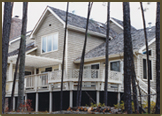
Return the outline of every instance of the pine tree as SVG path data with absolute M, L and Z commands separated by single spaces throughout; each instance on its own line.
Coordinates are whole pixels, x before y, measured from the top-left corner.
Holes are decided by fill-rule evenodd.
M 132 69 L 132 57 L 131 59 L 132 51 L 131 35 L 130 20 L 130 12 L 129 3 L 127 2 L 123 2 L 123 18 L 124 34 L 124 104 L 125 110 L 128 114 L 132 114 L 131 96 L 131 85 Z
M 156 109 L 155 113 L 158 114 L 160 114 L 160 2 L 157 2 L 157 6 L 156 21 L 156 95 L 157 93 L 156 102 Z
M 21 38 L 20 57 L 19 73 L 18 89 L 18 97 L 17 106 L 17 110 L 22 110 L 18 108 L 20 107 L 19 106 L 22 104 L 24 104 L 24 80 L 25 64 L 25 57 L 26 41 L 26 37 L 27 21 L 27 16 L 28 2 L 23 2 L 23 16 L 22 23 Z
M 67 26 L 68 16 L 68 12 L 69 2 L 67 2 L 67 6 L 66 15 L 66 21 L 65 26 L 64 39 L 63 53 L 62 66 L 62 71 L 61 84 L 61 93 L 60 106 L 60 110 L 62 110 L 63 96 L 63 82 L 64 70 L 64 66 L 65 54 L 66 40 L 66 34 Z
M 3 24 L 2 39 L 2 114 L 4 114 L 5 101 L 5 97 L 6 81 L 6 75 L 7 67 L 8 51 L 9 38 L 10 34 L 11 22 L 12 15 L 13 3 L 11 2 L 5 2 L 4 5 L 4 9 L 3 20 Z
M 108 52 L 109 48 L 109 27 L 110 13 L 110 2 L 108 2 L 107 11 L 107 29 L 106 42 L 106 50 L 105 57 L 106 55 L 105 64 L 105 81 L 104 94 L 104 102 L 107 107 L 107 100 L 108 96 L 107 93 L 108 79 L 108 64 L 109 60 L 108 55 L 109 50 Z

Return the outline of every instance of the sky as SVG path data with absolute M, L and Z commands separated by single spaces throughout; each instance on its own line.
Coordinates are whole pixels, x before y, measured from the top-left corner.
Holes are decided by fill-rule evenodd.
M 67 3 L 65 2 L 29 2 L 28 5 L 28 14 L 27 31 L 33 30 L 34 27 L 38 21 L 46 7 L 48 6 L 46 5 L 50 6 L 66 11 L 66 7 Z M 107 3 L 103 2 L 94 2 L 92 8 L 90 16 L 91 19 L 104 23 L 106 22 L 107 18 Z M 130 2 L 130 7 L 131 25 L 133 26 L 137 29 L 139 29 L 143 28 L 142 16 L 140 8 L 140 3 L 138 2 Z M 153 26 L 155 25 L 156 15 L 156 2 L 151 2 L 148 6 L 147 2 L 143 2 L 143 7 L 147 9 L 145 13 L 146 26 L 148 27 L 149 26 L 148 24 L 149 22 L 153 23 L 150 25 Z M 69 5 L 69 12 L 72 13 L 72 12 L 77 15 L 82 16 L 86 18 L 87 16 L 87 14 L 88 2 L 70 2 Z M 123 20 L 123 11 L 122 2 L 110 2 L 110 17 L 113 17 L 120 20 Z M 14 2 L 14 4 L 12 16 L 18 15 L 21 20 L 22 18 L 22 10 L 23 6 L 22 2 Z M 3 11 L 4 3 L 2 3 L 2 23 L 3 21 Z

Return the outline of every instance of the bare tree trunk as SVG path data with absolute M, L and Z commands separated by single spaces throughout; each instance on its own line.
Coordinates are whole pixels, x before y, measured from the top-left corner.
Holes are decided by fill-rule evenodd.
M 158 114 L 160 114 L 160 2 L 157 2 L 157 7 L 156 22 L 156 95 L 157 93 L 156 102 L 156 109 L 155 113 Z
M 147 63 L 147 67 L 148 81 L 148 113 L 150 113 L 150 79 L 151 73 L 150 69 L 151 69 L 149 61 L 149 57 L 148 48 L 147 36 L 146 27 L 144 13 L 142 2 L 140 2 L 141 9 L 143 21 L 144 30 L 145 38 L 146 49 Z
M 134 62 L 133 49 L 131 54 L 132 58 L 132 81 L 133 95 L 133 99 L 135 111 L 135 113 L 139 113 L 139 109 L 138 98 L 137 91 L 136 78 L 135 70 L 134 66 Z
M 13 100 L 15 88 L 16 79 L 18 67 L 19 60 L 20 56 L 20 52 L 21 46 L 22 41 L 20 41 L 19 49 L 19 53 L 18 54 L 15 68 L 14 77 L 12 89 L 11 99 L 10 102 L 10 106 L 9 111 L 12 111 L 13 107 Z
M 123 21 L 124 29 L 124 102 L 125 110 L 128 114 L 132 114 L 131 96 L 131 85 L 132 69 L 131 71 L 132 67 L 131 52 L 132 51 L 131 36 L 130 20 L 130 12 L 129 3 L 127 2 L 123 2 L 123 19 L 124 23 Z
M 140 103 L 141 109 L 142 109 L 142 104 L 141 93 L 141 89 L 139 85 L 139 81 L 138 83 L 136 78 L 136 80 L 137 84 L 139 93 L 140 99 Z M 140 111 L 139 112 L 141 115 L 142 111 L 143 110 L 138 110 Z
M 76 91 L 80 91 L 77 93 L 77 101 L 79 101 L 77 105 L 78 106 L 79 105 L 80 107 L 81 103 L 82 89 L 82 78 L 83 74 L 84 60 L 85 53 L 87 40 L 87 35 L 89 20 L 90 14 L 92 6 L 93 2 L 92 3 L 90 2 L 89 1 L 88 10 L 87 21 L 86 26 L 85 39 L 82 53 L 80 65 L 79 75 L 78 84 L 80 87 L 76 89 L 78 90 Z M 79 84 L 80 81 L 80 86 Z
M 62 66 L 62 71 L 61 84 L 61 92 L 60 105 L 60 110 L 62 111 L 63 95 L 63 81 L 64 71 L 64 67 L 65 53 L 66 39 L 66 34 L 67 26 L 68 16 L 68 12 L 69 2 L 67 2 L 67 6 L 66 15 L 66 20 L 65 27 L 64 38 L 64 42 L 63 53 Z
M 108 64 L 109 60 L 108 56 L 109 48 L 109 27 L 110 13 L 110 2 L 108 2 L 107 11 L 107 30 L 106 43 L 106 50 L 105 57 L 106 55 L 105 64 L 105 81 L 104 94 L 104 102 L 107 107 L 107 100 L 108 94 L 107 96 L 108 92 L 107 94 L 108 79 Z
M 26 36 L 27 20 L 27 16 L 28 2 L 23 2 L 23 14 L 22 25 L 21 36 L 21 40 L 22 44 L 21 42 L 20 56 L 20 60 L 19 73 L 18 89 L 18 97 L 17 106 L 17 110 L 22 110 L 18 108 L 20 107 L 19 106 L 24 104 L 24 80 L 25 64 L 25 56 L 26 40 Z
M 13 3 L 11 2 L 5 2 L 4 5 L 3 24 L 2 40 L 2 55 L 3 53 L 2 58 L 2 114 L 4 114 L 5 102 L 5 98 L 6 82 L 6 75 L 7 67 L 8 53 L 8 49 L 9 39 L 10 33 L 11 21 L 12 15 Z

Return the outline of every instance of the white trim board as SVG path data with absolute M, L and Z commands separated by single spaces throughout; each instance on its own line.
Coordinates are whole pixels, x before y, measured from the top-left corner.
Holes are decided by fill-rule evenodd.
M 123 30 L 123 27 L 121 25 L 111 18 L 110 17 L 110 21 L 111 21 L 115 24 L 120 28 Z
M 20 37 L 22 36 L 18 37 L 10 41 L 9 40 L 9 45 L 11 45 L 11 43 L 12 43 L 22 38 Z M 25 35 L 27 36 L 31 34 L 32 33 L 30 32 Z
M 47 12 L 48 11 L 54 15 L 63 25 L 65 25 L 65 22 L 54 12 L 47 6 L 40 18 L 34 28 L 32 32 L 31 33 L 30 38 L 33 39 L 35 37 L 33 36 L 35 32 L 41 23 L 45 16 Z M 63 26 L 63 27 L 64 27 L 65 26 Z
M 142 52 L 146 47 L 146 45 L 145 45 L 141 47 L 138 52 L 141 53 L 142 53 Z M 156 38 L 152 39 L 149 43 L 148 41 L 148 48 L 149 46 L 149 45 L 153 44 L 152 43 L 156 41 Z

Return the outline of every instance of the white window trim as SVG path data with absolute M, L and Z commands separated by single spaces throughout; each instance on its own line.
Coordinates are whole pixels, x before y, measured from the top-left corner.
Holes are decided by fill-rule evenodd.
M 151 55 L 148 56 L 153 57 L 153 49 L 151 48 L 149 49 L 148 50 L 148 51 L 151 50 Z M 143 56 L 144 55 L 145 55 L 147 54 L 143 54 L 144 51 L 146 51 L 146 49 L 142 51 Z
M 152 79 L 149 80 L 153 82 L 154 79 L 153 78 L 153 60 L 152 59 L 148 59 L 151 61 L 151 68 L 152 72 L 151 70 L 152 75 Z M 148 79 L 144 79 L 143 76 L 143 59 L 147 59 L 145 58 L 142 58 L 142 80 L 144 81 L 148 81 Z M 146 61 L 146 68 L 147 68 L 147 60 Z M 148 74 L 147 71 L 146 73 Z M 146 70 L 147 70 L 147 69 L 146 69 Z
M 40 49 L 41 54 L 45 54 L 53 52 L 58 51 L 59 47 L 59 32 L 55 32 L 53 33 L 47 34 L 43 36 L 41 36 L 41 51 Z M 47 51 L 47 38 L 46 41 L 46 52 L 42 53 L 42 41 L 43 37 L 48 37 L 46 36 L 55 35 L 53 34 L 58 34 L 58 44 L 57 42 L 58 46 L 56 50 L 53 50 L 53 44 L 52 45 L 52 50 L 48 52 Z M 52 43 L 53 43 L 53 39 L 52 38 Z
M 84 66 L 90 66 L 95 64 L 99 64 L 99 70 L 100 68 L 100 62 L 96 62 L 96 63 L 85 64 Z M 84 68 L 84 67 L 83 66 L 83 68 Z
M 119 61 L 120 63 L 120 71 L 116 71 L 118 72 L 122 72 L 121 69 L 122 71 L 121 62 L 123 61 L 119 60 L 111 60 L 113 61 L 109 61 L 109 70 L 111 71 L 110 67 L 111 63 L 111 62 L 115 62 Z M 124 66 L 124 65 L 123 64 L 123 66 Z

